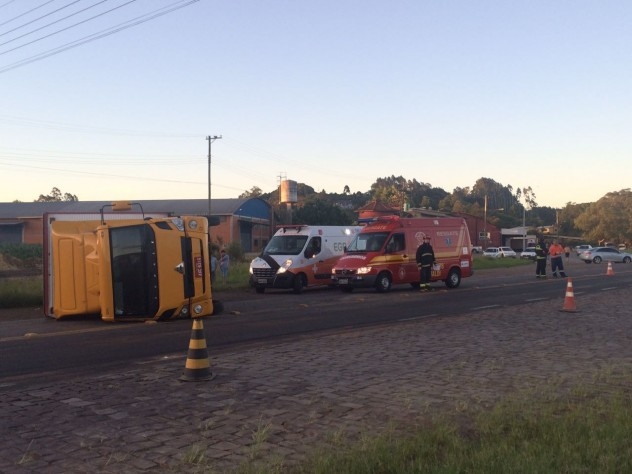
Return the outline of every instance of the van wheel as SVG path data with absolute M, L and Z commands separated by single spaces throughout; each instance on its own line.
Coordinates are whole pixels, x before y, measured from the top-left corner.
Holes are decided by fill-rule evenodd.
M 261 294 L 263 294 L 265 291 L 265 287 L 257 286 L 256 288 L 255 286 L 256 293 Z
M 447 277 L 445 281 L 446 286 L 449 288 L 457 288 L 460 284 L 461 279 L 461 275 L 459 270 L 455 268 L 454 268 L 449 271 L 449 272 Z
M 390 276 L 387 272 L 383 272 L 378 275 L 378 276 L 376 280 L 376 284 L 375 284 L 377 292 L 388 292 L 391 288 L 391 280 Z
M 303 274 L 299 274 L 294 277 L 293 284 L 293 292 L 296 294 L 301 294 L 306 284 L 305 278 Z

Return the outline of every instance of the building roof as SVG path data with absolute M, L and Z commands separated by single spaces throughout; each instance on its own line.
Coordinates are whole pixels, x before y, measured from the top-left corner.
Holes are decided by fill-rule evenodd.
M 0 203 L 0 219 L 17 219 L 40 218 L 47 212 L 71 212 L 98 213 L 105 206 L 109 206 L 112 201 L 62 201 L 58 202 L 28 202 Z M 270 205 L 265 201 L 259 198 L 246 198 L 242 199 L 211 199 L 211 215 L 217 216 L 228 215 L 240 215 L 265 219 L 269 218 Z M 144 212 L 149 213 L 167 212 L 176 215 L 193 215 L 208 216 L 208 199 L 175 199 L 173 200 L 146 200 L 130 201 L 140 203 Z

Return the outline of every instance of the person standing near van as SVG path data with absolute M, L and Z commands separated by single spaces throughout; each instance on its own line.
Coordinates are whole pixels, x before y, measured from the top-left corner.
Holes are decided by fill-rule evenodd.
M 431 289 L 429 284 L 431 279 L 432 266 L 435 262 L 435 256 L 434 251 L 430 243 L 430 239 L 427 235 L 423 237 L 423 243 L 418 248 L 416 252 L 416 260 L 420 273 L 420 291 L 428 291 Z
M 226 282 L 228 276 L 229 262 L 229 256 L 223 248 L 220 253 L 220 256 L 219 265 L 222 276 L 223 281 Z
M 563 257 L 564 249 L 556 239 L 548 250 L 550 256 L 552 273 L 554 278 L 558 278 L 558 269 L 561 277 L 566 278 L 563 263 Z
M 535 248 L 536 258 L 536 278 L 542 278 L 546 279 L 546 272 L 547 250 L 546 245 L 543 239 L 540 239 Z

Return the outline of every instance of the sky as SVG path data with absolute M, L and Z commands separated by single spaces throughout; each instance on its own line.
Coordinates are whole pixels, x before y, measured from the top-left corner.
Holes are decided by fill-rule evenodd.
M 254 187 L 270 193 L 286 178 L 329 193 L 366 192 L 379 177 L 400 176 L 452 192 L 456 188 L 471 188 L 482 176 L 514 188 L 531 187 L 540 206 L 563 207 L 568 203 L 595 202 L 608 193 L 631 187 L 628 170 L 632 149 L 632 2 L 571 0 L 488 1 L 484 0 L 223 0 L 0 0 L 0 202 L 32 201 L 56 188 L 85 200 L 207 199 L 209 192 L 209 139 L 211 198 L 235 198 Z

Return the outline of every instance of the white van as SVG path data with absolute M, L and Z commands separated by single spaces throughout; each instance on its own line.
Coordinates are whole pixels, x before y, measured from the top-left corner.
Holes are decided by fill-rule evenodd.
M 352 240 L 362 227 L 356 226 L 322 226 L 288 225 L 280 227 L 260 255 L 251 261 L 249 270 L 250 274 L 250 284 L 258 293 L 262 293 L 268 288 L 292 289 L 296 293 L 301 293 L 304 287 L 319 285 L 331 285 L 331 269 L 339 257 L 343 255 L 347 244 Z

